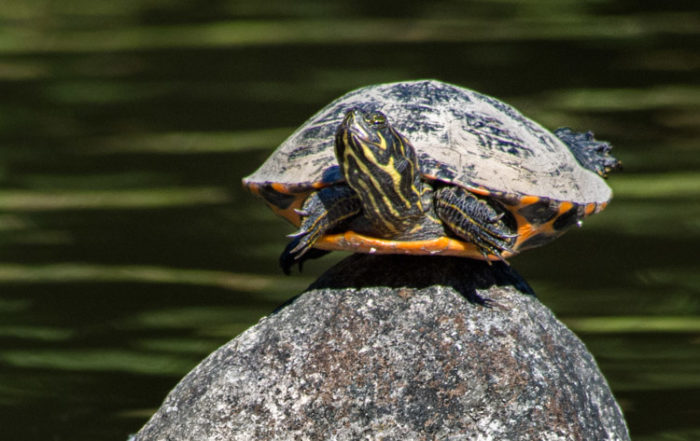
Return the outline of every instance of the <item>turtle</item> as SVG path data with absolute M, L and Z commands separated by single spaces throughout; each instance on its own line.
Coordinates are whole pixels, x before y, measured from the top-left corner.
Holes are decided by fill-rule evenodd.
M 297 263 L 337 249 L 352 252 L 459 256 L 490 261 L 506 260 L 526 249 L 549 243 L 588 216 L 605 209 L 613 194 L 603 178 L 621 165 L 610 153 L 610 143 L 596 140 L 591 132 L 576 132 L 566 127 L 551 132 L 500 100 L 463 87 L 434 80 L 418 80 L 366 86 L 339 97 L 310 118 L 274 151 L 258 170 L 243 179 L 244 186 L 264 200 L 278 214 L 299 228 L 281 255 L 279 263 L 286 274 Z

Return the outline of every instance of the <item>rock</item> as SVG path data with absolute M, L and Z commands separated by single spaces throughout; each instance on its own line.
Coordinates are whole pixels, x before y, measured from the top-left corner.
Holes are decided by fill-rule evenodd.
M 509 266 L 448 257 L 354 255 L 332 268 L 300 296 L 214 352 L 180 382 L 153 417 L 136 436 L 135 441 L 258 440 L 629 440 L 625 420 L 594 360 L 581 341 L 532 295 L 530 288 Z

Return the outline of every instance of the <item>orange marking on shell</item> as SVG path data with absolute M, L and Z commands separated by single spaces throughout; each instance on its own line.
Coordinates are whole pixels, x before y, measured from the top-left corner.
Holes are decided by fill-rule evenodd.
M 309 194 L 299 194 L 289 207 L 283 209 L 270 203 L 266 203 L 276 214 L 282 217 L 288 221 L 296 227 L 299 227 L 301 224 L 301 216 L 297 214 L 295 210 L 300 210 L 302 206 L 308 195 Z
M 328 186 L 330 185 L 328 183 L 320 182 L 315 182 L 311 184 L 311 187 L 318 190 Z
M 570 202 L 560 202 L 557 215 L 549 221 L 539 225 L 535 225 L 530 222 L 523 216 L 519 214 L 519 210 L 527 206 L 542 200 L 542 198 L 537 196 L 522 196 L 519 200 L 517 205 L 508 205 L 507 207 L 514 217 L 517 224 L 517 232 L 518 236 L 512 247 L 514 250 L 519 251 L 522 245 L 529 239 L 534 236 L 542 234 L 550 236 L 552 240 L 561 235 L 564 232 L 556 230 L 553 225 L 562 215 L 573 208 L 574 204 Z
M 595 212 L 597 207 L 595 203 L 590 203 L 586 205 L 584 210 L 585 216 L 588 216 L 594 213 Z
M 507 204 L 506 207 L 513 217 L 516 222 L 517 237 L 511 248 L 517 252 L 521 244 L 531 237 L 539 232 L 526 218 L 519 213 L 520 209 L 533 203 L 537 202 L 540 198 L 536 196 L 522 196 L 516 205 Z
M 574 207 L 574 204 L 570 202 L 566 201 L 560 203 L 559 210 L 559 216 L 567 212 Z
M 520 244 L 528 239 L 537 233 L 538 229 L 533 228 L 532 224 L 526 221 L 521 217 L 522 221 L 518 221 L 518 227 L 517 232 L 518 236 L 514 245 L 516 249 Z
M 288 190 L 287 186 L 284 185 L 279 183 L 271 183 L 270 185 L 273 190 L 279 193 L 286 194 L 291 194 Z
M 414 241 L 402 241 L 369 237 L 352 231 L 348 231 L 343 233 L 324 235 L 313 245 L 317 248 L 328 250 L 335 250 L 359 252 L 373 254 L 402 254 L 425 255 L 445 255 L 467 257 L 482 260 L 486 260 L 473 244 L 446 237 L 442 237 L 434 239 Z M 506 258 L 511 257 L 514 253 L 504 252 L 502 257 Z M 499 260 L 497 256 L 489 255 L 488 260 Z
M 539 202 L 541 198 L 537 196 L 527 195 L 520 197 L 520 207 L 525 206 L 533 204 Z
M 259 185 L 255 183 L 245 182 L 247 181 L 243 180 L 243 186 L 248 189 L 251 193 L 258 196 L 260 195 L 259 190 Z
M 468 190 L 473 193 L 483 196 L 488 196 L 492 195 L 492 192 L 486 188 L 481 186 L 477 187 L 469 187 Z
M 252 194 L 263 199 L 267 206 L 271 208 L 274 213 L 282 217 L 297 227 L 299 227 L 301 223 L 301 218 L 294 210 L 300 208 L 310 192 L 295 194 L 296 198 L 289 207 L 283 209 L 267 200 L 260 191 L 262 185 L 256 183 L 252 183 L 244 181 L 243 184 Z M 280 193 L 287 194 L 291 194 L 283 184 L 275 183 L 270 184 L 272 189 Z

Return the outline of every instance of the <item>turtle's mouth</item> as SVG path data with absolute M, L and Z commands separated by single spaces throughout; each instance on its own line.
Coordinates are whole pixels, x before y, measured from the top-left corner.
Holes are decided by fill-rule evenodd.
M 355 131 L 357 130 L 350 130 L 349 134 L 352 140 L 352 143 L 356 145 L 365 145 L 369 144 L 373 145 L 377 145 L 378 141 L 376 136 L 373 137 L 370 133 Z
M 364 113 L 358 109 L 353 109 L 348 111 L 343 120 L 342 127 L 351 135 L 360 139 L 368 139 L 370 131 L 366 121 Z

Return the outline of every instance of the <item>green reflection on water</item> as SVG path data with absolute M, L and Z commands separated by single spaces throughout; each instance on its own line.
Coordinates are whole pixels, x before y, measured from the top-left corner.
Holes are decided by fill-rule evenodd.
M 639 273 L 638 276 L 645 284 L 653 284 L 661 286 L 675 285 L 686 289 L 699 296 L 695 300 L 696 306 L 700 305 L 700 273 L 695 265 L 690 265 L 684 268 L 653 269 Z M 699 308 L 687 309 L 692 310 L 698 310 Z
M 117 265 L 94 265 L 75 263 L 58 264 L 28 266 L 5 264 L 0 264 L 0 282 L 23 283 L 73 282 L 77 281 L 102 282 L 142 282 L 193 285 L 219 287 L 237 291 L 254 292 L 274 292 L 279 289 L 280 285 L 284 285 L 284 290 L 299 290 L 304 288 L 311 282 L 306 278 L 287 279 L 282 276 L 263 276 L 255 274 L 246 274 L 218 271 L 214 271 L 160 267 Z
M 685 430 L 665 430 L 661 432 L 656 433 L 651 436 L 646 436 L 642 435 L 635 437 L 636 440 L 645 441 L 690 441 L 700 439 L 700 430 L 690 429 Z
M 65 341 L 75 336 L 76 332 L 71 329 L 40 326 L 16 326 L 0 325 L 0 338 L 6 337 L 11 337 L 23 339 L 47 341 Z M 0 311 L 2 311 L 1 306 Z
M 160 339 L 140 339 L 133 344 L 140 350 L 151 352 L 162 352 L 180 354 L 192 354 L 196 356 L 210 352 L 216 349 L 217 345 L 206 339 L 186 338 L 164 338 Z
M 0 297 L 0 312 L 5 313 L 19 313 L 28 309 L 31 305 L 31 300 L 27 299 L 5 299 Z
M 35 28 L 15 28 L 0 35 L 0 51 L 7 52 L 49 50 L 55 52 L 104 51 L 245 45 L 357 43 L 368 42 L 456 42 L 494 40 L 559 39 L 565 37 L 571 39 L 586 39 L 599 38 L 622 39 L 660 33 L 687 33 L 695 31 L 700 23 L 696 17 L 676 14 L 638 15 L 597 17 L 594 21 L 566 9 L 548 10 L 548 14 L 540 15 L 537 10 L 528 18 L 527 9 L 523 9 L 524 16 L 513 18 L 504 16 L 497 19 L 457 17 L 435 19 L 425 18 L 370 18 L 271 20 L 236 20 L 194 24 L 131 26 L 127 24 L 102 30 L 95 24 L 92 29 L 73 30 L 63 29 L 45 33 Z M 495 26 L 500 32 L 493 32 Z
M 88 154 L 114 154 L 136 152 L 146 152 L 170 154 L 184 154 L 222 152 L 229 152 L 260 149 L 269 150 L 271 146 L 280 144 L 282 140 L 292 133 L 293 128 L 279 128 L 253 131 L 227 132 L 214 133 L 210 132 L 204 132 L 194 133 L 190 132 L 158 133 L 113 138 L 104 140 L 97 146 L 84 151 Z
M 647 89 L 638 88 L 632 89 L 608 89 L 596 90 L 588 89 L 560 91 L 550 98 L 551 102 L 562 108 L 568 108 L 574 110 L 603 111 L 607 112 L 616 111 L 639 111 L 654 108 L 683 106 L 696 108 L 700 106 L 700 89 L 694 85 L 675 85 L 671 86 L 658 86 Z
M 645 199 L 654 198 L 670 198 L 695 197 L 700 198 L 700 174 L 689 172 L 670 172 L 662 174 L 623 174 L 616 176 L 613 180 L 615 195 L 619 197 L 630 198 L 641 198 Z
M 265 308 L 228 308 L 220 307 L 195 307 L 176 309 L 165 308 L 141 313 L 128 319 L 122 326 L 134 326 L 140 329 L 150 328 L 167 329 L 175 329 L 179 328 L 192 329 L 201 328 L 202 333 L 207 333 L 210 326 L 216 327 L 238 323 L 249 324 L 254 320 L 270 311 Z M 202 323 L 207 325 L 202 327 Z
M 698 230 L 698 220 L 700 216 L 700 206 L 693 203 L 693 198 L 676 200 L 672 197 L 663 202 L 664 211 L 659 210 L 660 203 L 658 199 L 646 199 L 640 194 L 637 200 L 627 201 L 620 198 L 613 201 L 613 205 L 603 215 L 584 223 L 584 227 L 588 229 L 598 228 L 608 230 L 613 230 L 633 236 L 651 235 L 656 238 L 673 236 L 674 238 L 697 235 Z M 669 222 L 669 218 L 674 220 Z
M 636 317 L 632 316 L 614 317 L 583 317 L 564 319 L 565 323 L 575 331 L 579 332 L 594 333 L 609 333 L 654 332 L 678 332 L 685 333 L 700 332 L 700 317 L 694 316 L 642 316 Z
M 16 350 L 5 350 L 0 353 L 0 361 L 13 367 L 52 369 L 79 371 L 120 371 L 132 373 L 163 375 L 177 375 L 187 371 L 192 365 L 192 359 L 170 355 L 158 354 L 151 352 L 138 353 L 134 351 L 122 350 L 111 350 L 95 348 L 81 349 L 35 349 L 30 351 Z
M 229 197 L 223 190 L 215 188 L 162 188 L 158 189 L 148 188 L 142 189 L 111 191 L 74 190 L 70 191 L 0 191 L 0 203 L 6 210 L 27 211 L 81 209 L 128 208 L 180 206 L 184 205 L 215 204 L 229 202 Z

